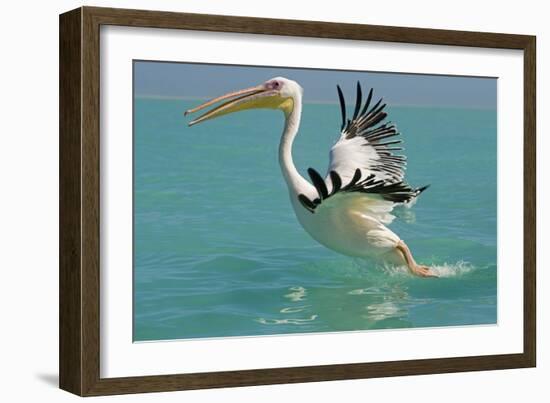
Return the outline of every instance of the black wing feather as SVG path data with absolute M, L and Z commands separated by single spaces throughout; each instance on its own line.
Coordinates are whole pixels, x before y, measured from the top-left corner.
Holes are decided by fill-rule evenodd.
M 353 121 L 357 118 L 362 102 L 362 92 L 361 87 L 359 81 L 357 83 L 357 87 L 356 91 L 357 91 L 356 99 L 356 103 L 354 112 L 353 117 Z
M 341 130 L 345 130 L 344 129 L 346 122 L 346 111 L 345 100 L 341 89 L 339 85 L 337 85 L 337 91 L 338 93 L 341 110 L 342 120 Z
M 361 180 L 361 172 L 358 168 L 350 184 L 340 188 L 341 179 L 338 173 L 334 171 L 330 171 L 330 176 L 333 183 L 333 189 L 330 194 L 324 195 L 320 192 L 320 188 L 316 188 L 320 197 L 313 200 L 313 201 L 303 194 L 298 194 L 298 199 L 305 208 L 312 213 L 315 213 L 315 209 L 325 200 L 338 193 L 346 193 L 355 192 L 367 194 L 378 194 L 385 200 L 395 203 L 405 203 L 410 201 L 429 187 L 429 185 L 414 189 L 404 182 L 391 183 L 376 179 L 374 174 L 369 175 L 366 179 Z M 311 167 L 308 171 L 311 177 L 320 178 L 319 173 Z
M 337 172 L 334 171 L 330 171 L 330 175 L 332 184 L 333 185 L 332 189 L 331 194 L 333 194 L 337 192 L 341 189 L 342 183 L 341 179 Z
M 315 170 L 313 168 L 309 168 L 308 173 L 318 193 L 321 200 L 326 199 L 328 196 L 328 190 L 324 181 L 320 174 Z
M 313 213 L 316 207 L 316 205 L 308 198 L 304 195 L 303 194 L 299 194 L 298 197 L 299 200 L 303 206 L 304 207 L 308 210 Z
M 371 99 L 372 101 L 373 92 L 373 88 L 371 88 L 368 95 L 366 102 L 361 112 L 361 115 L 365 115 L 370 105 Z

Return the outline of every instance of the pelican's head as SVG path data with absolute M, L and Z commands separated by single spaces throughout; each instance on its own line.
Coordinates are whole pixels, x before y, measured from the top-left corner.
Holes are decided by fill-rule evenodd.
M 221 101 L 226 101 L 197 118 L 189 122 L 189 126 L 211 119 L 231 113 L 249 109 L 265 108 L 282 110 L 288 116 L 294 108 L 294 102 L 301 102 L 302 88 L 294 81 L 281 77 L 275 77 L 259 85 L 226 94 L 213 99 L 185 112 L 185 115 L 199 111 Z

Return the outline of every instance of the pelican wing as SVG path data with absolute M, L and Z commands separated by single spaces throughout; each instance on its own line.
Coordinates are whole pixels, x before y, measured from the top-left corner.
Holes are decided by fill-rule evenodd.
M 302 194 L 298 197 L 303 206 L 313 213 L 320 204 L 324 201 L 338 194 L 340 199 L 345 194 L 361 195 L 370 198 L 376 205 L 376 209 L 388 214 L 396 203 L 409 203 L 428 187 L 413 188 L 404 181 L 404 173 L 407 157 L 392 153 L 403 149 L 398 146 L 401 140 L 395 138 L 400 134 L 391 122 L 383 122 L 387 116 L 381 99 L 371 107 L 373 92 L 371 88 L 363 105 L 361 85 L 357 83 L 356 101 L 353 115 L 350 120 L 346 118 L 346 105 L 341 88 L 337 86 L 342 115 L 342 122 L 340 138 L 331 149 L 328 173 L 324 180 L 316 170 L 309 168 L 308 173 L 319 196 L 312 198 Z
M 362 94 L 361 87 L 358 81 L 356 101 L 353 115 L 350 120 L 346 118 L 346 104 L 341 88 L 337 86 L 342 116 L 341 134 L 339 140 L 335 143 L 330 152 L 329 172 L 334 171 L 338 173 L 345 182 L 351 180 L 355 174 L 356 169 L 361 169 L 362 176 L 366 177 L 372 174 L 378 179 L 388 182 L 398 182 L 404 180 L 404 171 L 406 163 L 406 157 L 402 155 L 394 155 L 393 151 L 402 151 L 399 145 L 402 141 L 398 138 L 399 134 L 395 125 L 390 122 L 383 123 L 388 114 L 384 111 L 386 106 L 380 98 L 371 108 L 371 103 L 373 96 L 373 89 L 370 90 L 364 105 L 362 103 Z

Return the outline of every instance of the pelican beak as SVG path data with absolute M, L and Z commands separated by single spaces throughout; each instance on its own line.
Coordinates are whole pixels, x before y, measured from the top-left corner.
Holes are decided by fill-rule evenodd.
M 263 85 L 252 87 L 229 93 L 210 100 L 194 108 L 188 110 L 184 113 L 185 117 L 189 114 L 202 110 L 221 101 L 227 101 L 210 110 L 187 124 L 192 126 L 201 122 L 218 117 L 243 110 L 263 108 L 276 109 L 285 109 L 289 107 L 289 101 L 292 102 L 291 98 L 281 97 L 278 90 L 267 88 Z

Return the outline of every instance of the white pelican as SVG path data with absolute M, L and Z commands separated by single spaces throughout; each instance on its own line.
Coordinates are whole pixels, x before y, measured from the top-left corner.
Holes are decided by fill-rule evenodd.
M 370 108 L 373 92 L 372 88 L 363 105 L 361 87 L 358 81 L 355 108 L 351 118 L 347 120 L 345 103 L 341 88 L 337 86 L 342 115 L 341 136 L 331 149 L 329 167 L 325 179 L 313 168 L 307 169 L 312 184 L 298 173 L 292 158 L 292 144 L 297 134 L 301 118 L 303 89 L 297 82 L 281 77 L 277 77 L 257 86 L 229 93 L 211 100 L 185 112 L 185 115 L 196 112 L 220 102 L 225 101 L 189 123 L 189 126 L 234 112 L 255 108 L 281 109 L 285 117 L 285 124 L 279 147 L 279 160 L 283 175 L 289 190 L 291 202 L 298 220 L 307 232 L 322 245 L 348 256 L 373 258 L 399 265 L 406 265 L 413 274 L 424 277 L 437 276 L 426 266 L 418 265 L 406 243 L 386 226 L 395 218 L 391 213 L 397 204 L 411 204 L 422 191 L 428 187 L 413 188 L 404 181 L 405 157 L 391 153 L 402 149 L 393 147 L 402 141 L 394 139 L 399 133 L 391 122 L 383 123 L 387 115 L 383 110 L 386 105 L 380 100 Z

